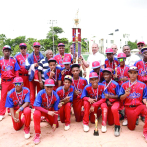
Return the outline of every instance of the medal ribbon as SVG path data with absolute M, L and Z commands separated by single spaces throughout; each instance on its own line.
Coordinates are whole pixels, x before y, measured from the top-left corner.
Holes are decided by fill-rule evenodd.
M 112 78 L 108 84 L 107 86 L 106 83 L 105 81 L 105 86 L 104 91 L 108 88 L 112 81 Z
M 146 74 L 145 62 L 142 60 L 144 67 L 144 71 Z
M 95 97 L 95 93 L 92 86 L 92 91 L 94 95 L 96 100 L 98 100 L 98 87 L 97 89 L 97 93 Z
M 22 88 L 21 100 L 20 100 L 16 91 L 16 88 L 15 90 L 16 96 L 19 104 L 21 105 L 23 101 L 22 100 L 23 94 L 23 90 Z
M 135 80 L 131 85 L 130 79 L 129 82 L 129 87 L 134 86 L 132 85 L 136 84 L 137 80 Z
M 65 97 L 65 93 L 64 86 L 62 87 L 63 91 L 63 100 Z M 70 91 L 70 87 L 69 86 L 68 92 L 67 96 L 68 96 L 70 92 L 69 91 Z
M 34 55 L 36 60 L 38 63 L 39 59 L 38 61 L 37 58 L 35 54 Z M 40 57 L 38 58 L 40 59 Z
M 47 104 L 47 108 L 51 108 L 50 107 L 53 97 L 53 91 L 52 91 L 50 103 L 49 100 L 47 93 L 46 94 Z
M 72 79 L 74 86 L 75 89 L 78 90 L 79 83 L 80 79 L 80 76 L 78 80 L 77 86 L 75 85 L 74 80 L 75 79 Z
M 121 77 L 124 77 L 124 73 L 126 66 L 124 66 L 123 70 L 123 74 L 121 68 L 120 66 L 120 71 Z
M 4 56 L 3 59 L 5 69 L 6 69 L 5 64 L 6 66 Z M 10 65 L 10 56 L 9 59 L 9 63 L 6 65 Z
M 53 78 L 55 81 L 56 83 L 57 79 L 57 70 L 56 68 L 55 74 L 55 78 Z

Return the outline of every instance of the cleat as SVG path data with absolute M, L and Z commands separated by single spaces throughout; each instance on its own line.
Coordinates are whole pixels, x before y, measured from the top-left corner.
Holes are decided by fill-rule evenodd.
M 25 127 L 24 130 L 25 136 L 24 134 L 25 138 L 25 139 L 29 139 L 30 137 L 30 128 L 29 127 Z
M 127 118 L 126 120 L 125 118 L 122 125 L 125 126 L 129 125 L 128 124 Z
M 89 130 L 89 126 L 87 125 L 83 125 L 84 132 L 88 132 Z
M 104 133 L 108 130 L 107 129 L 106 126 L 103 126 L 102 124 L 101 132 Z
M 120 126 L 116 125 L 115 125 L 115 129 L 114 136 L 116 136 L 116 137 L 120 136 Z
M 36 145 L 40 143 L 40 134 L 38 133 L 36 133 L 33 141 L 34 141 L 35 146 Z
M 66 131 L 70 129 L 70 125 L 65 126 L 67 125 L 65 125 L 64 130 Z

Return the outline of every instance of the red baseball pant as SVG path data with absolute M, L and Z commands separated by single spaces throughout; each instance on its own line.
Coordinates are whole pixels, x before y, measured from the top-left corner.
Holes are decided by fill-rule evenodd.
M 13 125 L 13 127 L 16 131 L 21 129 L 24 124 L 25 124 L 25 125 L 24 129 L 29 128 L 30 128 L 31 116 L 31 109 L 28 107 L 26 107 L 23 111 L 19 113 L 19 120 L 21 121 L 16 123 L 13 119 L 12 117 Z M 24 116 L 21 120 L 21 116 L 23 114 Z M 14 111 L 14 112 L 15 113 L 17 110 Z
M 125 107 L 125 110 L 128 122 L 128 127 L 130 130 L 134 130 L 136 126 L 136 121 L 138 117 L 140 114 L 145 116 L 145 123 L 143 131 L 143 133 L 147 133 L 147 109 L 145 105 L 143 104 L 140 105 L 132 108 L 128 107 Z
M 30 89 L 30 103 L 33 108 L 34 100 L 35 102 L 36 89 L 37 87 L 37 93 L 41 90 L 39 82 L 37 82 L 33 80 L 31 81 L 29 81 Z
M 2 79 L 2 85 L 1 83 L 2 87 L 1 94 L 0 109 L 0 115 L 5 115 L 6 111 L 5 103 L 6 101 L 7 93 L 13 88 L 14 88 L 13 82 L 13 78 L 12 81 L 3 81 Z M 10 113 L 10 111 L 8 108 L 8 113 Z
M 70 124 L 70 117 L 71 107 L 71 103 L 69 102 L 65 104 L 59 109 L 59 111 L 60 119 L 63 124 L 64 122 L 66 126 Z
M 27 76 L 19 75 L 21 78 L 22 76 L 24 87 L 26 87 L 30 89 L 29 81 L 29 77 Z
M 40 135 L 41 132 L 40 128 L 41 116 L 44 116 L 45 117 L 47 122 L 52 126 L 54 122 L 54 117 L 47 114 L 39 111 L 40 110 L 35 110 L 33 115 L 34 119 L 34 125 L 35 133 L 39 133 Z M 58 120 L 56 125 L 57 125 L 58 128 Z
M 89 111 L 91 106 L 93 105 L 91 104 L 87 101 L 84 101 L 84 112 L 83 123 L 84 125 L 88 125 L 89 123 L 89 113 L 90 113 L 90 120 L 91 123 L 95 123 L 95 118 L 94 113 L 96 113 L 99 118 L 100 114 L 99 116 L 100 111 L 98 109 L 101 105 L 102 106 L 102 104 L 98 106 L 94 107 L 94 112 L 91 112 L 91 114 Z M 101 107 L 102 113 L 102 125 L 105 126 L 106 124 L 107 115 L 106 117 L 107 111 L 107 107 L 104 107 L 103 105 L 103 108 Z
M 119 112 L 120 102 L 114 102 L 113 101 L 112 106 L 108 106 L 106 105 L 108 104 L 104 103 L 100 106 L 103 108 L 107 108 L 107 116 L 106 114 L 107 117 L 106 122 L 108 119 L 108 124 L 111 125 L 116 124 L 114 125 L 119 125 L 120 127 L 119 116 Z

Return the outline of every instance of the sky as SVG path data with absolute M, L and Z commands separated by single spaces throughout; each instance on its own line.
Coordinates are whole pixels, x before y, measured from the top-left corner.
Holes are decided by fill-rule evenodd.
M 7 38 L 14 38 L 20 36 L 26 36 L 26 38 L 33 38 L 42 39 L 46 38 L 46 35 L 49 30 L 49 27 L 51 27 L 50 20 L 57 20 L 57 23 L 54 23 L 54 26 L 59 26 L 65 31 L 58 37 L 63 37 L 68 38 L 70 42 L 72 39 L 72 27 L 74 27 L 74 19 L 77 11 L 79 8 L 79 16 L 80 22 L 79 26 L 82 30 L 82 38 L 86 38 L 90 39 L 93 36 L 97 36 L 99 37 L 110 34 L 112 31 L 113 33 L 115 29 L 119 29 L 122 33 L 130 34 L 130 40 L 133 41 L 138 40 L 147 42 L 147 0 L 73 0 L 75 1 L 67 0 L 0 0 L 0 34 L 5 34 Z

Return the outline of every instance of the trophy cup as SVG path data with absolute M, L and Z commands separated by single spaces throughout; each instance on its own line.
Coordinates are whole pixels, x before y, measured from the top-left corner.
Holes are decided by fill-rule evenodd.
M 116 78 L 115 76 L 115 81 L 118 82 L 118 78 L 117 71 L 117 65 L 115 61 L 114 60 L 115 68 L 115 74 Z
M 98 123 L 97 114 L 95 112 L 94 116 L 95 114 L 95 127 L 94 134 L 92 135 L 96 136 L 99 136 L 98 127 Z

